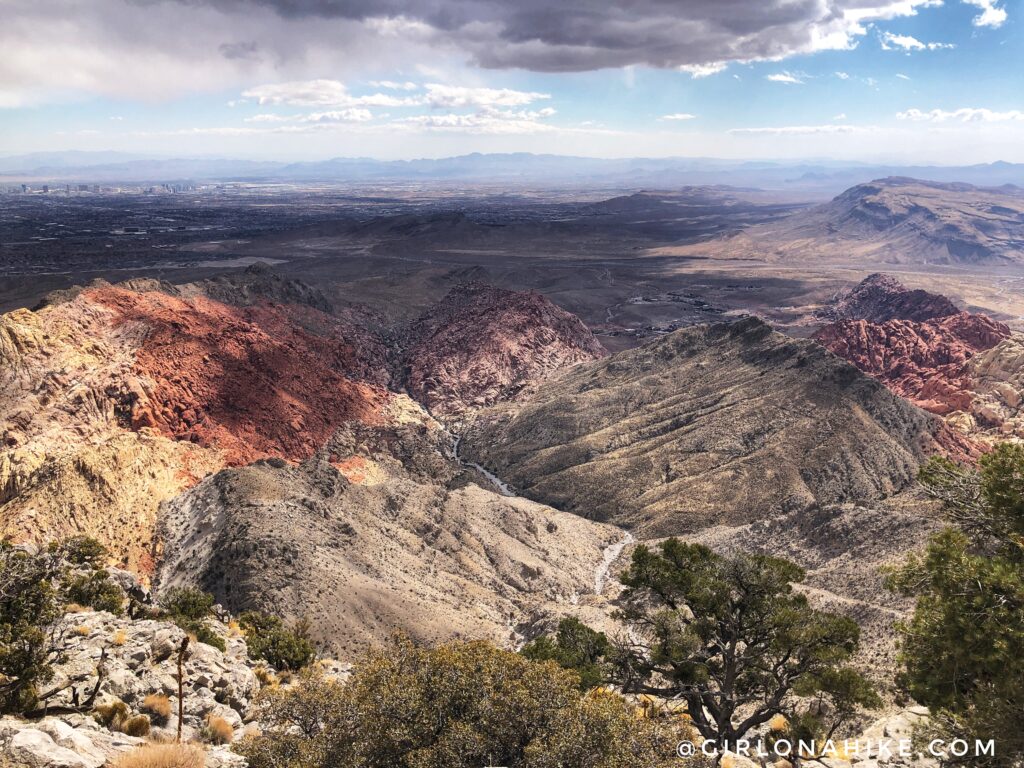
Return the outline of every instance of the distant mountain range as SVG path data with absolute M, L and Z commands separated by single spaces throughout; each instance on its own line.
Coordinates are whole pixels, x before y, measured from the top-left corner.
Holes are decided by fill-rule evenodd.
M 902 177 L 891 177 L 853 186 L 827 203 L 802 210 L 784 219 L 748 228 L 736 237 L 719 241 L 715 254 L 724 257 L 757 254 L 760 258 L 792 264 L 798 263 L 919 264 L 979 264 L 1002 265 L 1020 263 L 1024 239 L 1024 190 L 1012 185 L 980 187 L 964 183 L 942 183 Z
M 1024 185 L 1024 165 L 1002 162 L 965 166 L 904 166 L 825 161 L 788 162 L 746 161 L 697 158 L 642 158 L 608 159 L 522 153 L 498 154 L 472 154 L 448 158 L 386 161 L 369 158 L 338 158 L 322 161 L 292 163 L 223 158 L 163 158 L 114 152 L 46 152 L 0 158 L 0 177 L 12 182 L 33 181 L 41 182 L 152 183 L 179 181 L 372 182 L 414 181 L 525 184 L 536 186 L 572 186 L 669 188 L 681 185 L 727 184 L 734 186 L 806 192 L 811 195 L 832 196 L 855 184 L 881 177 L 906 176 L 937 182 L 962 182 L 990 186 L 1009 184 Z

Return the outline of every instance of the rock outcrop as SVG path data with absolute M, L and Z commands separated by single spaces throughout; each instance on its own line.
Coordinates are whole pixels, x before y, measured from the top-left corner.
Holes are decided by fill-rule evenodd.
M 466 411 L 522 397 L 532 391 L 544 380 L 574 364 L 599 358 L 607 354 L 595 337 L 579 318 L 559 308 L 538 293 L 504 290 L 478 283 L 467 283 L 459 286 L 402 333 L 402 344 L 405 348 L 402 363 L 403 384 L 410 394 L 436 415 L 456 419 Z
M 949 416 L 949 421 L 969 433 L 990 441 L 1018 438 L 1024 440 L 1024 335 L 1013 334 L 990 349 L 977 353 L 965 366 L 964 378 L 970 397 L 969 406 Z
M 350 654 L 401 629 L 423 641 L 476 637 L 503 643 L 514 641 L 516 628 L 559 603 L 570 605 L 578 596 L 592 591 L 605 548 L 623 537 L 620 531 L 522 499 L 504 497 L 465 482 L 462 468 L 442 451 L 438 430 L 412 426 L 399 430 L 360 429 L 340 435 L 315 457 L 295 467 L 273 459 L 218 473 L 161 507 L 161 539 L 165 556 L 158 573 L 158 589 L 195 584 L 234 611 L 257 609 L 297 618 L 310 617 L 316 640 L 340 653 Z
M 139 325 L 118 325 L 113 311 L 90 299 L 86 290 L 35 311 L 19 310 L 0 317 L 0 519 L 0 536 L 42 543 L 56 537 L 85 532 L 105 542 L 119 563 L 143 574 L 151 568 L 150 540 L 159 500 L 174 495 L 224 463 L 218 452 L 185 442 L 177 443 L 155 434 L 133 431 L 130 426 L 131 392 L 143 390 L 133 365 L 146 333 Z
M 843 320 L 827 326 L 816 333 L 814 339 L 834 353 L 854 364 L 861 370 L 882 381 L 895 392 L 928 411 L 942 415 L 970 409 L 972 384 L 968 361 L 980 352 L 991 349 L 1010 335 L 1009 327 L 981 315 L 962 312 L 926 321 L 894 319 L 879 324 L 863 320 Z
M 838 294 L 819 314 L 824 319 L 835 321 L 850 320 L 864 320 L 873 323 L 882 323 L 892 320 L 925 321 L 957 314 L 961 311 L 948 297 L 918 289 L 909 289 L 893 277 L 882 273 L 873 273 L 849 290 Z
M 351 343 L 351 332 L 329 316 L 298 306 L 283 308 L 267 304 L 249 307 L 226 305 L 201 297 L 185 300 L 157 291 L 140 293 L 113 287 L 86 295 L 114 311 L 117 325 L 137 325 L 145 328 L 145 337 L 135 356 L 133 369 L 143 386 L 131 406 L 132 427 L 151 427 L 169 437 L 223 449 L 228 464 L 243 464 L 262 456 L 280 456 L 297 460 L 308 457 L 346 420 L 360 420 L 384 423 L 392 393 L 367 381 L 386 367 L 381 360 L 366 359 L 367 347 Z M 306 318 L 323 324 L 323 333 L 312 332 Z
M 739 524 L 772 518 L 819 504 L 875 502 L 911 485 L 921 461 L 934 452 L 961 454 L 970 448 L 938 419 L 918 409 L 810 340 L 795 340 L 774 332 L 760 320 L 752 319 L 684 329 L 639 348 L 579 367 L 542 386 L 526 402 L 487 409 L 471 425 L 463 442 L 465 455 L 495 472 L 529 498 L 596 519 L 617 522 L 647 537 L 684 533 L 717 524 Z
M 1019 398 L 1019 360 L 1014 350 L 1020 343 L 1011 339 L 1009 327 L 984 315 L 960 311 L 948 298 L 919 290 L 909 290 L 890 276 L 875 273 L 847 292 L 840 294 L 818 315 L 835 321 L 820 329 L 813 338 L 866 373 L 884 382 L 890 389 L 928 411 L 947 417 L 949 422 L 972 437 L 985 438 L 985 433 L 1015 434 L 1015 404 Z
M 177 654 L 186 632 L 165 621 L 124 619 L 105 612 L 85 611 L 67 614 L 55 625 L 53 634 L 63 649 L 54 666 L 54 675 L 45 688 L 48 710 L 53 713 L 25 721 L 11 717 L 0 719 L 0 749 L 15 765 L 30 768 L 101 768 L 120 755 L 144 744 L 147 740 L 100 725 L 97 708 L 122 703 L 129 714 L 138 715 L 144 711 L 147 696 L 166 697 L 167 713 L 162 719 L 152 716 L 148 738 L 173 742 L 178 726 Z M 215 631 L 225 640 L 225 652 L 199 642 L 189 643 L 183 663 L 184 685 L 182 735 L 187 740 L 198 740 L 209 718 L 219 718 L 231 726 L 237 738 L 243 734 L 245 718 L 260 686 L 242 636 L 225 625 L 210 619 Z M 206 764 L 209 768 L 244 765 L 244 761 L 224 747 L 207 747 Z M 80 706 L 94 690 L 96 694 L 92 708 Z
M 168 696 L 174 705 L 166 723 L 157 725 L 169 736 L 177 729 L 177 684 L 176 677 L 177 651 L 187 633 L 167 621 L 122 619 L 105 612 L 68 613 L 56 626 L 57 636 L 63 638 L 64 652 L 48 688 L 61 691 L 47 700 L 48 708 L 69 707 L 92 691 L 98 676 L 98 666 L 102 658 L 103 671 L 96 703 L 101 704 L 116 700 L 124 702 L 132 712 L 139 712 L 145 696 L 156 693 Z M 226 652 L 197 641 L 189 644 L 183 666 L 185 683 L 183 728 L 196 737 L 210 715 L 226 719 L 240 735 L 244 716 L 260 687 L 241 635 L 220 624 L 216 629 L 225 641 Z
M 378 319 L 353 307 L 335 309 L 318 289 L 278 277 L 263 267 L 179 287 L 159 280 L 137 279 L 116 286 L 100 281 L 49 296 L 36 311 L 19 310 L 0 317 L 0 535 L 39 542 L 76 533 L 91 534 L 106 544 L 119 564 L 145 574 L 153 568 L 152 533 L 159 503 L 221 468 L 273 457 L 299 463 L 319 450 L 340 426 L 354 422 L 379 426 L 432 421 L 420 405 L 398 390 L 405 388 L 446 419 L 492 403 L 523 396 L 547 378 L 576 363 L 605 354 L 584 324 L 537 294 L 506 291 L 478 284 L 461 285 L 413 325 L 399 330 L 382 328 Z M 363 458 L 353 457 L 350 476 L 374 469 Z

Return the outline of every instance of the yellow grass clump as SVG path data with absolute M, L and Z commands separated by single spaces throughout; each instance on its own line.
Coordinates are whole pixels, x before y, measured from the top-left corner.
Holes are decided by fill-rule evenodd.
M 127 735 L 137 737 L 143 737 L 149 734 L 151 727 L 150 719 L 147 715 L 141 714 L 130 717 L 121 725 L 121 731 Z
M 205 740 L 211 744 L 220 745 L 230 744 L 233 739 L 234 731 L 229 722 L 223 718 L 215 715 L 210 715 L 207 720 L 203 735 Z
M 145 697 L 140 708 L 143 712 L 149 714 L 152 719 L 161 724 L 166 722 L 170 717 L 172 710 L 172 706 L 169 697 L 161 693 L 154 693 Z
M 113 761 L 112 768 L 203 768 L 205 761 L 205 753 L 201 748 L 188 744 L 168 743 L 170 744 L 148 744 L 127 753 Z

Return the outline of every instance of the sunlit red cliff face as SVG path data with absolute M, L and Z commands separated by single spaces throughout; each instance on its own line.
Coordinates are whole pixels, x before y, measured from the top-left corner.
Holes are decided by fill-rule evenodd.
M 372 358 L 360 331 L 311 308 L 264 303 L 247 307 L 231 306 L 202 297 L 184 299 L 157 292 L 138 293 L 113 287 L 88 292 L 87 297 L 114 311 L 116 324 L 142 323 L 147 330 L 132 367 L 139 384 L 131 403 L 131 426 L 135 429 L 150 427 L 172 439 L 185 440 L 223 451 L 226 464 L 239 465 L 269 455 L 300 461 L 319 448 L 340 424 L 351 420 L 382 424 L 394 395 L 378 383 L 387 360 Z M 317 321 L 321 335 L 306 330 L 301 320 Z
M 974 358 L 1001 345 L 1012 336 L 1007 326 L 984 315 L 960 311 L 947 298 L 923 291 L 910 291 L 892 278 L 881 275 L 873 275 L 844 295 L 839 296 L 828 312 L 839 319 L 818 331 L 814 338 L 834 353 L 854 364 L 863 371 L 881 380 L 895 392 L 930 412 L 951 417 L 954 423 L 976 432 L 977 422 L 971 417 L 969 425 L 960 415 L 972 413 L 977 407 L 980 382 Z

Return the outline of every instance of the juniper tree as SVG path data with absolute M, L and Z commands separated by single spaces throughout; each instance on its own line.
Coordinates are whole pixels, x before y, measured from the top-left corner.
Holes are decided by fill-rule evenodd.
M 669 538 L 655 549 L 639 545 L 621 581 L 627 586 L 621 618 L 630 626 L 634 641 L 618 655 L 619 678 L 627 690 L 683 700 L 699 734 L 721 746 L 742 739 L 780 714 L 800 724 L 800 733 L 828 738 L 860 707 L 876 707 L 880 700 L 867 680 L 846 663 L 859 645 L 859 628 L 853 619 L 811 608 L 806 597 L 791 586 L 804 580 L 804 570 L 784 559 L 752 554 L 720 555 L 703 546 Z M 827 707 L 803 707 L 809 697 L 829 702 Z
M 978 469 L 962 467 L 944 459 L 934 459 L 922 469 L 920 480 L 928 494 L 939 500 L 953 526 L 934 535 L 923 554 L 910 557 L 907 563 L 890 574 L 888 582 L 893 589 L 918 598 L 913 617 L 901 626 L 903 679 L 912 697 L 933 709 L 930 738 L 996 741 L 995 755 L 977 755 L 972 752 L 961 760 L 951 755 L 946 762 L 1003 768 L 1018 765 L 1024 758 L 1024 446 L 1003 444 L 979 460 Z

